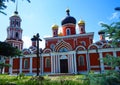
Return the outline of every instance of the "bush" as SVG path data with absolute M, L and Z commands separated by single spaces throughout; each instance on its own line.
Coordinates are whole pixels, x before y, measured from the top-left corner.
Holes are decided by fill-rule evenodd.
M 21 79 L 25 77 L 25 74 L 24 73 L 20 73 L 17 77 L 17 79 Z

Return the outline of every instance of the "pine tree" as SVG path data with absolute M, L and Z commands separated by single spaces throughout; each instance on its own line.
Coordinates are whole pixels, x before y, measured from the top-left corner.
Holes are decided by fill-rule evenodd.
M 115 71 L 115 67 L 120 67 L 120 56 L 113 56 L 109 54 L 108 54 L 102 59 L 105 64 L 111 67 L 111 70 L 105 71 L 105 72 L 101 74 L 97 74 L 91 73 L 88 74 L 84 77 L 88 80 L 85 80 L 85 84 L 87 82 L 90 82 L 84 85 L 120 85 L 120 71 L 116 70 Z M 116 22 L 109 25 L 105 24 L 102 23 L 101 25 L 106 29 L 100 30 L 104 32 L 105 32 L 105 38 L 106 36 L 109 40 L 109 41 L 108 43 L 114 47 L 112 48 L 115 48 L 120 47 L 120 22 Z
M 15 3 L 17 0 L 0 0 L 0 13 L 1 13 L 6 15 L 6 13 L 2 11 L 4 10 L 8 7 L 7 6 L 5 3 L 10 1 Z M 32 1 L 28 0 L 26 0 L 30 3 Z

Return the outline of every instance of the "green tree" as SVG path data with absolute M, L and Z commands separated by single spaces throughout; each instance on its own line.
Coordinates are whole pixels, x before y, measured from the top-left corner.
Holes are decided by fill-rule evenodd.
M 0 0 L 0 13 L 1 13 L 6 15 L 6 13 L 2 11 L 4 10 L 8 7 L 6 6 L 8 5 L 4 4 L 10 1 L 15 3 L 17 0 Z M 29 2 L 30 4 L 30 0 L 26 0 Z
M 2 71 L 4 67 L 11 67 L 11 65 L 9 64 L 3 63 L 5 62 L 0 62 L 0 67 L 1 73 L 0 74 L 2 74 Z
M 12 56 L 10 57 L 15 56 L 13 57 L 17 56 L 20 56 L 22 53 L 20 50 L 14 47 L 13 47 L 9 44 L 5 42 L 0 42 L 0 55 L 3 56 L 9 57 Z
M 22 54 L 22 52 L 18 49 L 14 47 L 13 47 L 9 44 L 5 42 L 0 42 L 0 56 L 4 58 L 4 59 L 7 58 L 12 57 L 21 56 Z M 0 62 L 0 68 L 2 73 L 3 68 L 6 67 L 10 67 L 12 65 L 6 64 L 4 63 L 6 62 Z
M 102 59 L 105 64 L 111 67 L 111 70 L 107 71 L 103 72 L 105 73 L 99 74 L 90 73 L 85 76 L 85 84 L 87 81 L 87 84 L 85 85 L 120 85 L 120 71 L 115 70 L 115 68 L 120 66 L 120 57 L 118 56 L 113 56 L 109 54 L 108 54 Z M 120 22 L 115 22 L 111 24 L 110 25 L 102 23 L 101 26 L 106 29 L 100 30 L 104 32 L 105 32 L 105 37 L 108 38 L 108 43 L 114 47 L 112 48 L 116 48 L 120 47 Z
M 101 30 L 105 32 L 105 37 L 106 37 L 113 42 L 109 43 L 114 47 L 118 47 L 119 44 L 120 46 L 120 22 L 115 22 L 109 25 L 102 23 L 101 22 L 101 26 L 105 28 L 104 30 Z

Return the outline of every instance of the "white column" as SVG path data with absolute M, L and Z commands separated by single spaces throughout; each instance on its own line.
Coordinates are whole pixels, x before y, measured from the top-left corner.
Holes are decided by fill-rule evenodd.
M 90 60 L 88 51 L 87 49 L 86 56 L 87 66 L 87 70 L 89 73 L 90 69 Z
M 56 55 L 56 73 L 58 73 L 58 55 Z
M 58 66 L 59 70 L 58 68 L 58 73 L 60 73 L 60 69 L 61 71 L 60 66 L 60 55 L 58 55 Z
M 72 59 L 72 73 L 74 73 L 74 57 L 75 56 L 71 55 Z
M 117 51 L 113 51 L 113 56 L 116 57 L 117 57 L 116 52 Z M 119 70 L 119 67 L 117 66 L 116 65 L 115 70 Z
M 30 73 L 32 73 L 32 57 L 30 57 Z
M 9 61 L 9 65 L 10 63 L 11 67 L 9 67 L 9 73 L 12 74 L 12 70 L 13 62 L 13 58 L 10 58 Z
M 53 64 L 54 66 L 53 61 L 53 55 L 51 55 L 51 73 L 55 72 L 54 71 L 54 67 Z
M 69 74 L 71 70 L 70 67 L 70 56 L 68 54 L 68 70 Z
M 102 59 L 103 59 L 102 52 L 99 53 L 100 63 L 101 71 L 104 72 L 104 63 Z
M 56 64 L 57 66 L 56 59 L 56 54 L 55 57 L 55 74 L 56 72 Z
M 55 72 L 55 54 L 53 58 L 54 60 L 54 74 Z
M 72 69 L 73 71 L 72 66 L 72 58 L 70 54 L 68 56 L 68 61 L 69 65 L 68 63 L 69 69 L 68 67 L 69 73 L 71 73 L 73 72 Z
M 75 53 L 73 54 L 74 60 L 74 67 L 75 71 L 74 69 L 76 75 L 77 73 L 77 69 L 76 62 L 76 58 Z
M 69 54 L 70 60 L 70 70 L 71 74 L 73 72 L 72 69 L 73 71 L 72 64 L 72 58 Z
M 22 73 L 22 57 L 20 57 L 20 67 L 19 72 Z

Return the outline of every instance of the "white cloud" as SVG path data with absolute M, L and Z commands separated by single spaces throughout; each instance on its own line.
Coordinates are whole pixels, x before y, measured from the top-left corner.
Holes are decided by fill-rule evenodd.
M 119 18 L 119 13 L 118 12 L 114 12 L 113 14 L 112 12 L 112 16 L 108 19 L 110 20 L 117 19 Z
M 45 48 L 45 40 L 43 38 L 43 40 L 39 42 L 39 47 L 43 49 Z
M 103 21 L 99 21 L 98 24 L 100 27 L 102 22 L 103 24 L 104 22 Z
M 24 43 L 23 48 L 28 48 L 32 45 L 31 38 L 32 37 L 27 36 L 23 36 L 23 39 Z M 43 40 L 39 42 L 39 46 L 40 48 L 44 48 L 45 46 L 45 40 L 43 38 Z
M 28 36 L 23 36 L 23 39 L 24 43 L 23 48 L 29 48 L 31 45 L 31 38 Z

